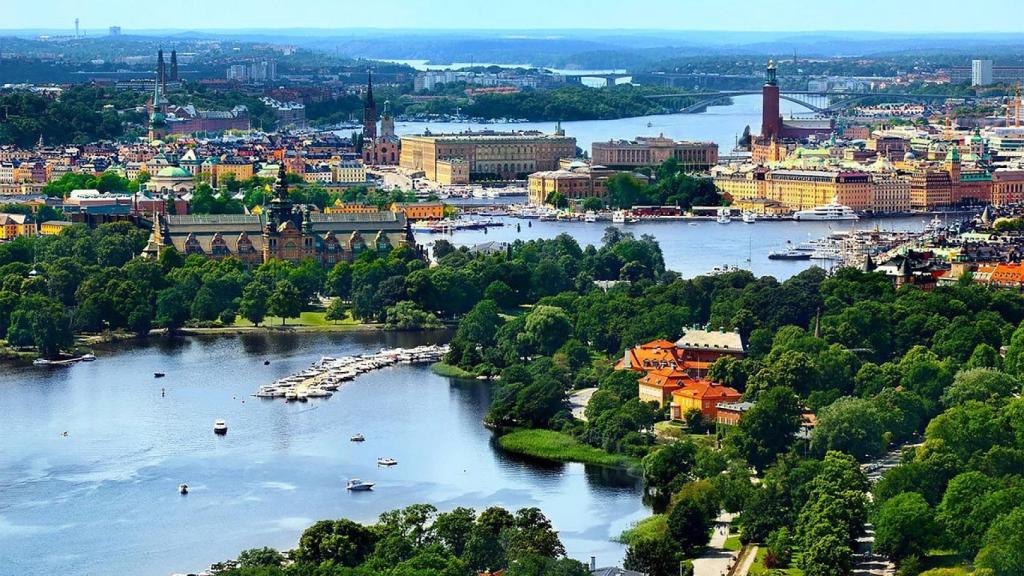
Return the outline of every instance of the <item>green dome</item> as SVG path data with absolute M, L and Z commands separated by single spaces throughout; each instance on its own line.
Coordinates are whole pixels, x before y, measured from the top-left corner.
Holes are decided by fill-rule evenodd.
M 190 178 L 193 176 L 189 172 L 179 167 L 169 166 L 158 171 L 156 177 L 161 178 Z

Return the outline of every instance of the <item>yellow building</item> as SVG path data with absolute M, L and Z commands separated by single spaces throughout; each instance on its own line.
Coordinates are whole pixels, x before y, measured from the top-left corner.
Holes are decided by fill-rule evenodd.
M 36 236 L 36 225 L 33 219 L 30 215 L 18 214 L 0 213 L 0 240 L 11 240 L 23 236 Z
M 561 194 L 572 203 L 588 198 L 598 198 L 603 202 L 607 201 L 608 191 L 607 181 L 618 172 L 601 166 L 590 166 L 580 161 L 575 161 L 558 170 L 537 172 L 529 175 L 528 180 L 528 200 L 531 205 L 543 205 L 549 194 L 557 192 Z M 647 177 L 641 174 L 633 174 L 639 179 L 646 181 Z
M 445 207 L 443 203 L 439 202 L 425 202 L 403 203 L 396 202 L 391 204 L 390 211 L 397 213 L 404 213 L 407 220 L 411 221 L 422 220 L 439 220 L 445 218 Z
M 72 222 L 60 220 L 51 220 L 41 223 L 39 226 L 39 234 L 49 236 L 58 235 L 65 229 L 74 224 Z
M 379 211 L 378 207 L 374 205 L 357 203 L 345 203 L 338 199 L 333 204 L 325 208 L 323 213 L 330 214 L 358 214 L 375 213 Z
M 911 183 L 909 178 L 893 174 L 877 174 L 872 176 L 872 193 L 871 210 L 880 213 L 894 213 L 909 212 L 911 208 Z
M 765 198 L 776 200 L 793 210 L 809 209 L 826 204 L 835 199 L 840 203 L 856 210 L 870 210 L 873 193 L 871 179 L 868 173 L 807 170 L 775 170 L 765 174 L 766 184 Z
M 576 139 L 566 136 L 560 130 L 551 135 L 535 131 L 523 132 L 485 132 L 439 135 L 402 136 L 400 166 L 407 171 L 423 171 L 427 179 L 444 184 L 465 183 L 460 180 L 474 177 L 508 179 L 520 178 L 533 172 L 557 169 L 559 159 L 576 156 Z
M 362 183 L 367 181 L 365 165 L 362 162 L 353 160 L 345 160 L 331 165 L 332 178 L 333 182 L 348 183 Z

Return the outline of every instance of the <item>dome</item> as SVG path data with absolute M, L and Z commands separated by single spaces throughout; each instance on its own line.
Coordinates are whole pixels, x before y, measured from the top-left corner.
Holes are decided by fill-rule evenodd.
M 158 171 L 156 177 L 161 178 L 192 178 L 192 175 L 187 171 L 179 167 L 169 166 Z
M 916 155 L 911 151 L 907 151 L 904 155 L 904 160 L 912 160 L 916 159 Z

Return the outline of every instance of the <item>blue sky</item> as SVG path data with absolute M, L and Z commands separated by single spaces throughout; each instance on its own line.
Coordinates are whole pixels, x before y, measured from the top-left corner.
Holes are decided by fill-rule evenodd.
M 148 2 L 141 0 L 0 0 L 0 28 L 71 28 L 76 15 L 85 29 L 103 29 L 116 24 L 126 29 L 195 29 L 308 27 L 325 28 L 503 28 L 508 29 L 633 28 L 693 30 L 851 31 L 954 32 L 1002 31 L 1018 32 L 1022 6 L 1021 0 L 990 0 L 973 4 L 958 0 L 513 0 L 244 0 L 180 0 Z

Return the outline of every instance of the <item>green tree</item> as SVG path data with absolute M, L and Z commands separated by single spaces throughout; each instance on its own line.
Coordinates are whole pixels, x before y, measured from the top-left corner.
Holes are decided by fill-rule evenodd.
M 161 325 L 171 332 L 178 330 L 185 322 L 189 317 L 188 298 L 181 289 L 175 287 L 165 289 L 160 291 L 157 296 L 157 306 L 156 319 L 157 323 Z
M 907 492 L 896 496 L 886 501 L 874 515 L 875 539 L 875 550 L 897 561 L 912 555 L 920 556 L 928 550 L 930 544 L 935 538 L 936 529 L 933 510 L 919 493 Z
M 378 538 L 374 531 L 347 519 L 339 520 L 321 520 L 305 530 L 300 538 L 298 546 L 292 554 L 296 560 L 316 565 L 330 561 L 342 566 L 354 567 L 360 565 L 372 553 Z
M 668 517 L 668 533 L 679 547 L 683 554 L 690 556 L 697 554 L 706 546 L 710 539 L 710 534 L 714 517 L 709 515 L 705 507 L 693 497 L 685 497 L 677 500 Z
M 270 295 L 270 291 L 260 281 L 253 281 L 248 284 L 243 291 L 241 299 L 239 303 L 239 311 L 242 316 L 256 326 L 260 325 L 266 317 Z
M 811 437 L 811 449 L 820 454 L 834 450 L 848 453 L 861 461 L 881 454 L 885 446 L 883 439 L 883 429 L 881 417 L 877 409 L 870 401 L 858 398 L 846 397 L 838 400 L 821 411 Z
M 951 386 L 944 391 L 941 397 L 942 405 L 951 406 L 962 404 L 970 400 L 984 401 L 995 400 L 1008 397 L 1012 394 L 1020 391 L 1021 385 L 1020 381 L 1015 377 L 991 368 L 975 368 L 956 373 Z
M 984 544 L 975 560 L 975 564 L 980 568 L 991 570 L 992 576 L 1016 576 L 1024 573 L 1024 506 L 1020 506 L 993 523 L 986 533 Z
M 325 314 L 325 319 L 336 324 L 340 320 L 345 320 L 348 315 L 348 309 L 343 300 L 339 298 L 334 298 L 328 307 Z
M 760 394 L 757 403 L 744 415 L 739 424 L 739 433 L 732 438 L 748 462 L 761 472 L 776 459 L 779 454 L 787 451 L 794 441 L 800 428 L 802 410 L 799 400 L 793 391 L 783 386 L 776 386 Z
M 572 323 L 567 314 L 560 308 L 549 306 L 538 305 L 527 315 L 522 337 L 536 353 L 543 355 L 549 355 L 553 353 L 565 343 L 572 334 Z
M 268 309 L 271 315 L 281 318 L 282 325 L 286 324 L 286 319 L 299 317 L 303 304 L 301 300 L 299 290 L 289 280 L 282 280 L 276 284 L 274 290 L 270 295 L 267 301 Z
M 73 341 L 69 318 L 65 315 L 62 306 L 51 298 L 36 294 L 31 294 L 21 298 L 11 315 L 7 338 L 10 344 L 17 346 L 33 345 L 42 356 L 51 358 L 59 354 L 62 349 L 69 347 Z
M 265 567 L 274 567 L 281 566 L 285 559 L 284 555 L 275 549 L 267 547 L 255 548 L 245 550 L 240 553 L 237 559 L 240 567 L 244 568 Z
M 627 548 L 624 563 L 624 568 L 644 573 L 650 576 L 676 576 L 679 572 L 679 566 L 680 558 L 676 544 L 665 537 L 661 536 L 656 538 L 644 538 L 630 543 Z

